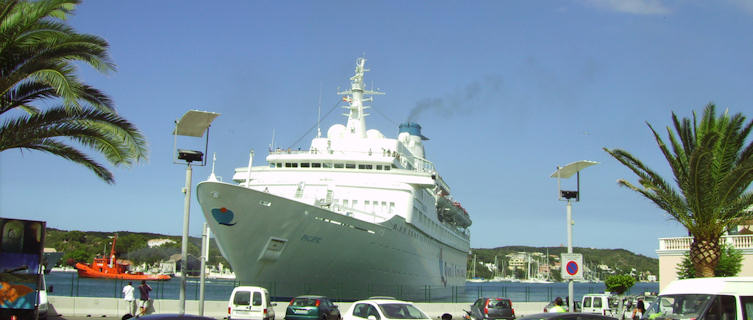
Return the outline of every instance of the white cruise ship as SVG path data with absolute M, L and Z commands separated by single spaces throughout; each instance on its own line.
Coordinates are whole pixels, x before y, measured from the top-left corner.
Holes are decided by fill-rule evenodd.
M 353 299 L 381 295 L 420 299 L 449 295 L 453 286 L 464 286 L 469 249 L 471 219 L 465 209 L 452 199 L 449 188 L 430 161 L 425 158 L 421 127 L 415 123 L 401 123 L 397 139 L 387 138 L 377 130 L 366 128 L 364 111 L 376 92 L 364 89 L 365 58 L 358 58 L 350 90 L 339 92 L 349 111 L 346 125 L 336 124 L 330 127 L 325 136 L 313 138 L 309 151 L 276 150 L 269 153 L 264 166 L 252 166 L 253 151 L 248 166 L 236 168 L 231 183 L 217 181 L 214 175 L 197 186 L 198 201 L 222 251 L 242 285 L 264 285 L 275 297 L 290 297 L 310 293 L 323 294 L 334 298 Z

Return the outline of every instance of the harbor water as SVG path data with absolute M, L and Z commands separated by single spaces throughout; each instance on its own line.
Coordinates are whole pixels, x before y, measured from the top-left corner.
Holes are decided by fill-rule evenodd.
M 470 303 L 483 296 L 506 297 L 519 302 L 538 302 L 551 301 L 556 297 L 567 297 L 567 283 L 482 282 L 468 282 L 463 286 L 444 288 L 433 288 L 429 286 L 414 288 L 399 286 L 375 291 L 373 295 L 387 295 L 416 302 L 466 302 Z M 76 272 L 52 272 L 46 275 L 47 287 L 54 287 L 50 295 L 58 296 L 121 298 L 121 291 L 127 280 L 79 278 Z M 205 301 L 227 301 L 233 288 L 239 285 L 238 281 L 221 279 L 206 279 L 205 284 Z M 179 299 L 180 278 L 174 278 L 167 281 L 149 281 L 148 284 L 153 288 L 152 297 L 156 299 Z M 574 295 L 579 298 L 587 293 L 603 293 L 606 288 L 603 282 L 575 282 L 574 287 Z M 647 292 L 659 292 L 659 282 L 638 282 L 625 294 L 638 295 Z M 186 300 L 199 300 L 199 292 L 200 282 L 198 278 L 188 278 L 186 289 Z M 316 290 L 301 283 L 301 294 L 316 294 Z M 258 284 L 267 287 L 274 298 L 274 283 Z M 354 300 L 350 297 L 338 296 L 332 298 L 343 301 Z M 138 286 L 139 281 L 133 281 L 133 286 Z M 449 290 L 450 294 L 439 294 Z M 290 297 L 278 297 L 282 300 Z

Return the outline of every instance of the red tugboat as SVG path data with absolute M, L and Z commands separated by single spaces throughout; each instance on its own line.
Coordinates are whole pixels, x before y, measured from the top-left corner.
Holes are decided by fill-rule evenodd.
M 80 263 L 76 263 L 75 267 L 77 270 L 79 277 L 94 278 L 119 279 L 132 280 L 168 280 L 172 277 L 168 275 L 157 275 L 145 274 L 142 272 L 136 272 L 132 273 L 127 270 L 129 265 L 127 264 L 118 263 L 115 254 L 115 243 L 117 239 L 117 233 L 113 239 L 109 260 L 108 258 L 94 258 L 91 265 Z

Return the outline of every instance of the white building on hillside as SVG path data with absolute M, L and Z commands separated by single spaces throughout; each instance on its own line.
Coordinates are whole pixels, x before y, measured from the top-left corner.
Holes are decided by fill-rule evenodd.
M 169 239 L 150 239 L 152 240 L 148 240 L 147 244 L 149 248 L 158 247 L 168 243 L 176 243 L 176 241 Z

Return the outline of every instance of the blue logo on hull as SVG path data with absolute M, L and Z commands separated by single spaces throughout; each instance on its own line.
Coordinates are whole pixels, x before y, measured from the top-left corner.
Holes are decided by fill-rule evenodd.
M 232 226 L 236 223 L 233 221 L 234 217 L 234 213 L 230 210 L 224 207 L 220 208 L 215 208 L 211 210 L 212 216 L 219 224 L 227 226 Z

